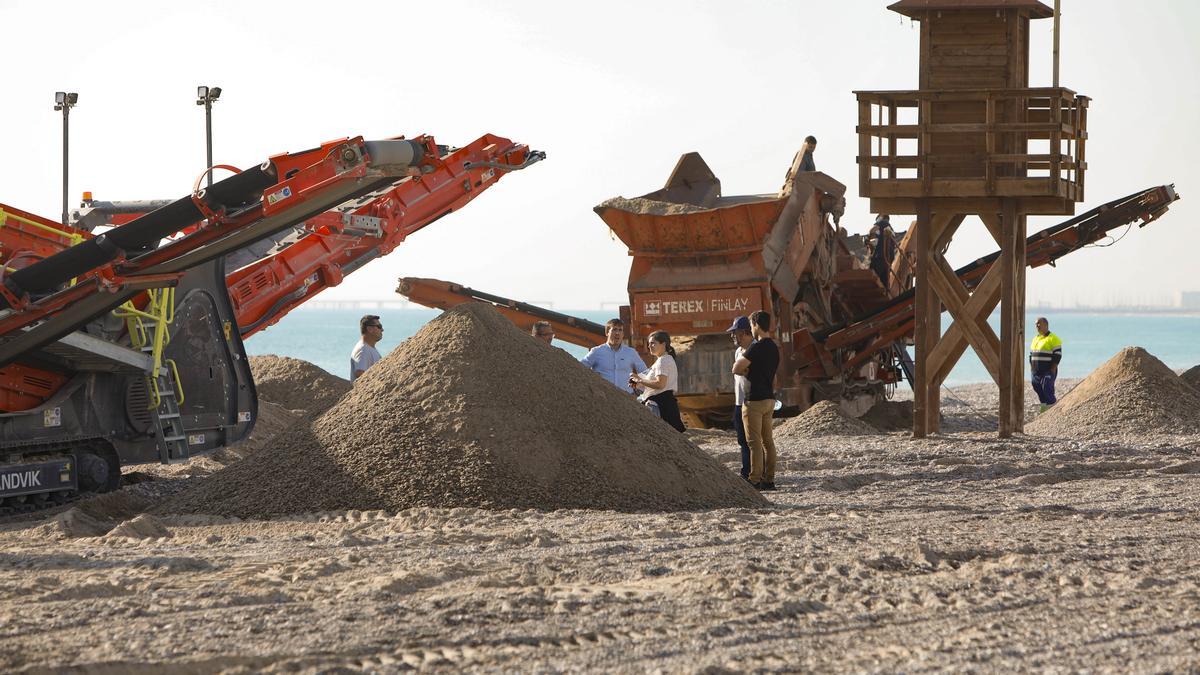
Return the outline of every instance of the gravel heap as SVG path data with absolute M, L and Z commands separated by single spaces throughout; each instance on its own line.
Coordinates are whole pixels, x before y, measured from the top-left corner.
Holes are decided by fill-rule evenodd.
M 867 413 L 858 419 L 881 431 L 904 431 L 911 430 L 913 425 L 913 401 L 895 401 L 885 400 L 877 402 Z
M 285 356 L 265 355 L 248 357 L 259 398 L 294 410 L 304 410 L 314 414 L 321 414 L 343 397 L 352 388 L 349 381 L 331 374 L 309 362 Z
M 1132 436 L 1151 433 L 1193 433 L 1200 425 L 1200 394 L 1159 360 L 1140 347 L 1126 347 L 1081 382 L 1055 405 L 1026 426 L 1027 433 L 1035 434 L 1084 438 L 1103 436 Z
M 1187 383 L 1200 392 L 1200 364 L 1182 373 L 1181 378 Z
M 879 433 L 875 428 L 844 413 L 836 402 L 830 401 L 820 401 L 812 406 L 796 417 L 789 420 L 774 430 L 774 438 L 776 442 L 834 436 L 874 435 Z
M 596 208 L 611 208 L 636 214 L 651 215 L 674 215 L 699 212 L 709 210 L 703 207 L 682 203 L 674 203 L 642 198 L 629 199 L 622 197 L 614 197 L 603 202 Z
M 632 511 L 764 506 L 768 503 L 747 484 L 674 430 L 563 351 L 531 339 L 486 303 L 465 303 L 437 317 L 361 377 L 350 393 L 314 422 L 282 435 L 251 461 L 237 462 L 163 505 L 163 512 L 227 514 L 250 518 L 325 510 L 429 507 L 530 508 L 540 509 L 581 508 Z

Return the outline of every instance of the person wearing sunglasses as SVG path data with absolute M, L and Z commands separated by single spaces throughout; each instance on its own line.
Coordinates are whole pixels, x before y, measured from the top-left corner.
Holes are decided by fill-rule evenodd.
M 360 331 L 361 337 L 352 350 L 351 359 L 351 378 L 352 383 L 372 366 L 381 360 L 382 356 L 375 346 L 383 337 L 383 327 L 378 315 L 365 315 L 360 320 Z

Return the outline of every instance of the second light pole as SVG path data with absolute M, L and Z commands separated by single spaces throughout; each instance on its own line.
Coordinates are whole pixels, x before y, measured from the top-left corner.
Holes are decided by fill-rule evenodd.
M 205 106 L 206 124 L 206 169 L 213 167 L 212 144 L 212 129 L 211 116 L 212 104 L 219 99 L 222 91 L 220 87 L 211 87 L 202 85 L 197 87 L 197 99 L 196 104 Z M 212 186 L 212 171 L 207 172 L 207 185 Z
M 69 217 L 68 210 L 68 123 L 70 111 L 78 101 L 78 93 L 72 92 L 56 92 L 54 111 L 61 111 L 63 116 L 63 138 L 62 147 L 63 159 L 62 163 L 63 173 L 62 208 L 61 220 L 63 225 L 67 225 Z

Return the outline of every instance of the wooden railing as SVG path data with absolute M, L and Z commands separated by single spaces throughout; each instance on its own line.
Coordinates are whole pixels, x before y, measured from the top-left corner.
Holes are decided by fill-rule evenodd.
M 1021 89 L 856 92 L 859 106 L 859 143 L 860 195 L 867 197 L 1055 197 L 1077 202 L 1083 200 L 1087 106 L 1089 99 L 1064 88 L 1029 88 Z M 1036 147 L 1044 142 L 1044 151 Z

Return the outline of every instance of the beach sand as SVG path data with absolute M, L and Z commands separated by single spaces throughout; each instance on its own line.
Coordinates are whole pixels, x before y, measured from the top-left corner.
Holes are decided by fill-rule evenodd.
M 904 432 L 798 439 L 781 444 L 778 486 L 768 507 L 649 513 L 415 508 L 406 510 L 301 514 L 264 520 L 148 514 L 171 495 L 209 480 L 206 471 L 139 472 L 142 480 L 115 493 L 0 525 L 0 668 L 6 671 L 138 672 L 166 668 L 187 672 L 472 671 L 543 672 L 939 671 L 1090 670 L 1096 672 L 1186 671 L 1200 668 L 1200 481 L 1200 434 L 1189 428 L 1173 434 L 1083 440 L 1030 436 L 1001 441 L 994 436 L 995 387 L 980 384 L 945 394 L 943 434 L 918 442 Z M 699 448 L 736 472 L 739 454 L 731 432 L 688 431 Z

